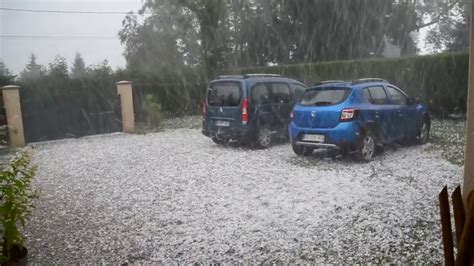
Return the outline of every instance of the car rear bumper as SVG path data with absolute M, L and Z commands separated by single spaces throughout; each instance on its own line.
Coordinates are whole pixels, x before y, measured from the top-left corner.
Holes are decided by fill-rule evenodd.
M 297 145 L 318 148 L 334 149 L 338 149 L 350 147 L 355 147 L 359 138 L 359 127 L 355 121 L 350 122 L 343 122 L 339 123 L 336 127 L 332 128 L 305 128 L 296 126 L 292 121 L 289 126 L 289 132 L 290 138 L 293 143 Z M 302 138 L 303 134 L 313 134 L 324 135 L 324 142 L 315 142 L 303 141 Z
M 249 125 L 244 125 L 237 127 L 236 126 L 230 127 L 217 127 L 213 125 L 211 126 L 209 122 L 203 120 L 203 125 L 202 134 L 208 137 L 216 137 L 219 139 L 235 140 L 241 142 L 246 142 L 250 141 L 253 135 L 253 131 Z
M 294 143 L 298 146 L 302 146 L 318 148 L 330 149 L 334 149 L 337 150 L 342 148 L 334 144 L 326 143 L 309 142 L 301 141 L 297 141 Z

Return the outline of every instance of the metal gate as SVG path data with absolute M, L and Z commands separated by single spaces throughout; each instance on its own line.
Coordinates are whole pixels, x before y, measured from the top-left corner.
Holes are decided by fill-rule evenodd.
M 70 96 L 65 95 L 63 96 L 46 96 L 41 99 L 34 99 L 35 104 L 29 104 L 33 99 L 22 99 L 22 113 L 26 143 L 67 138 L 76 138 L 89 135 L 102 134 L 122 131 L 121 113 L 119 96 L 107 103 L 102 105 L 108 107 L 88 107 L 79 100 L 71 98 Z M 36 104 L 41 102 L 41 105 Z

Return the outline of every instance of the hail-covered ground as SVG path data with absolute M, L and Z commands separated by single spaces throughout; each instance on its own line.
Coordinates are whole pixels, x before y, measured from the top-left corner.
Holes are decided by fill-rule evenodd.
M 358 163 L 348 159 L 332 159 L 319 156 L 297 157 L 287 142 L 265 150 L 218 146 L 201 134 L 199 128 L 166 129 L 161 132 L 139 135 L 117 134 L 61 141 L 38 145 L 34 149 L 34 161 L 39 168 L 35 184 L 43 191 L 27 227 L 27 235 L 30 261 L 42 264 L 159 262 L 163 263 L 224 262 L 356 263 L 407 262 L 442 263 L 442 250 L 437 195 L 446 183 L 452 188 L 461 181 L 462 168 L 445 160 L 441 152 L 430 144 L 388 150 L 370 163 Z M 196 119 L 190 119 L 186 124 L 196 124 Z

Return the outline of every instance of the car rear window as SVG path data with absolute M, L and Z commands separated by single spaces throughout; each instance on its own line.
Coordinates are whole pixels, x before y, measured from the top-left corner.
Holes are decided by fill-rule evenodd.
M 208 102 L 209 106 L 239 106 L 242 96 L 241 82 L 229 81 L 223 81 L 219 82 L 212 83 L 208 91 Z
M 300 105 L 311 106 L 323 106 L 334 105 L 343 102 L 347 98 L 350 93 L 350 88 L 342 88 L 326 87 L 324 88 L 314 88 L 307 90 L 300 100 Z

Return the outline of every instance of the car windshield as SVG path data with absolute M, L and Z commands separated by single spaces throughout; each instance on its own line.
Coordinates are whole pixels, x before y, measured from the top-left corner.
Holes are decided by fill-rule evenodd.
M 212 83 L 208 91 L 208 102 L 209 106 L 237 106 L 240 104 L 240 100 L 242 96 L 241 89 L 241 85 L 239 82 L 229 81 L 218 82 Z
M 330 87 L 332 88 L 315 88 L 307 90 L 301 99 L 299 104 L 306 106 L 323 106 L 334 105 L 340 103 L 346 99 L 350 93 L 351 90 L 348 88 L 336 88 Z

